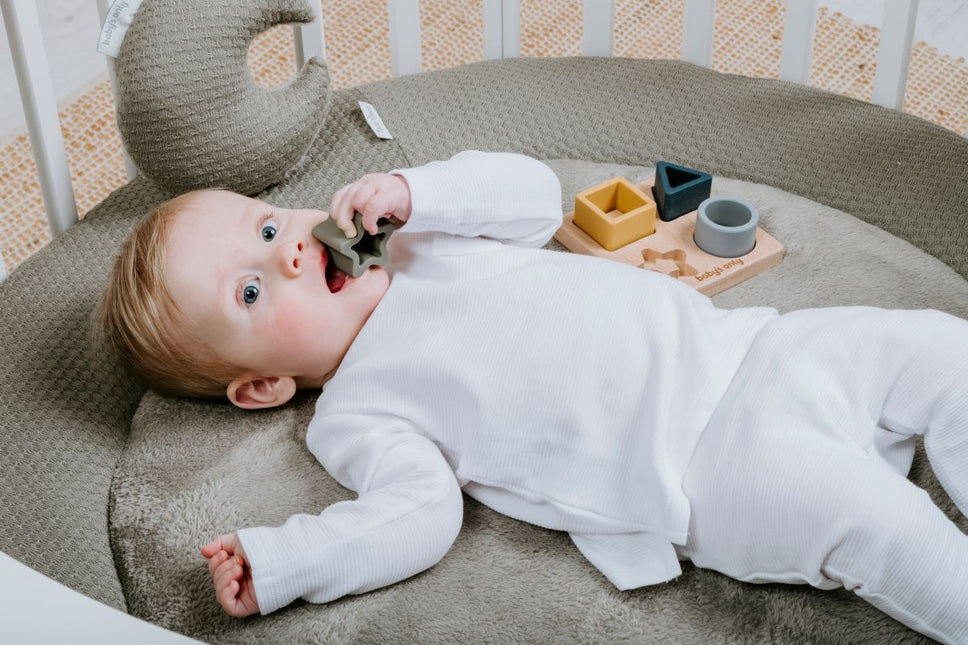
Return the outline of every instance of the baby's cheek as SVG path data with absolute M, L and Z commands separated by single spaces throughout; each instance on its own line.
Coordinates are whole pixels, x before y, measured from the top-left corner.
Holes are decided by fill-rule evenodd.
M 319 327 L 319 322 L 314 320 L 308 313 L 305 305 L 301 305 L 297 302 L 288 301 L 278 305 L 276 309 L 276 328 L 279 335 L 278 341 L 284 343 L 288 340 L 295 343 Z

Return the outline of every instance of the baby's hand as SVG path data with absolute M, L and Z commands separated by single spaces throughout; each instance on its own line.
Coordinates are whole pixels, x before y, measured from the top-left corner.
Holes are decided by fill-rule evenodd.
M 346 233 L 347 237 L 355 237 L 356 231 L 353 221 L 354 211 L 359 211 L 362 215 L 362 226 L 368 233 L 376 234 L 379 219 L 388 218 L 396 224 L 405 223 L 409 218 L 411 211 L 411 197 L 409 187 L 405 179 L 401 176 L 377 173 L 365 175 L 357 181 L 342 188 L 334 194 L 329 211 L 330 217 L 334 219 L 338 227 Z
M 217 600 L 231 617 L 243 617 L 260 612 L 254 589 L 251 568 L 236 533 L 221 536 L 201 548 L 201 554 L 209 560 L 208 567 L 213 579 Z

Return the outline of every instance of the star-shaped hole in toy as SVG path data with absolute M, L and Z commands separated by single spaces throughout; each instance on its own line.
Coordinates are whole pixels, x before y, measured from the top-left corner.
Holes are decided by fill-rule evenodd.
M 639 267 L 668 275 L 674 278 L 693 276 L 698 272 L 686 262 L 686 252 L 680 248 L 665 252 L 659 252 L 653 249 L 646 249 L 642 251 L 643 262 Z
M 362 228 L 362 215 L 357 211 L 354 216 L 354 223 L 357 233 L 355 237 L 347 238 L 344 232 L 338 228 L 334 220 L 328 219 L 317 225 L 313 230 L 313 235 L 331 251 L 332 260 L 338 268 L 353 277 L 360 277 L 370 266 L 383 266 L 390 260 L 387 251 L 387 242 L 395 227 L 388 219 L 380 220 L 377 233 L 371 235 Z

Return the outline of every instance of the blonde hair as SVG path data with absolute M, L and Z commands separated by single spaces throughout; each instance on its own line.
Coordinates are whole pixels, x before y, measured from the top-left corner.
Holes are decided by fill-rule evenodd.
M 176 216 L 188 210 L 201 191 L 194 191 L 174 198 L 158 206 L 137 226 L 123 246 L 115 262 L 99 310 L 100 330 L 117 349 L 122 359 L 130 369 L 145 380 L 150 387 L 166 395 L 200 398 L 225 396 L 228 383 L 244 370 L 219 359 L 203 341 L 190 331 L 188 321 L 166 287 L 166 250 L 172 224 Z

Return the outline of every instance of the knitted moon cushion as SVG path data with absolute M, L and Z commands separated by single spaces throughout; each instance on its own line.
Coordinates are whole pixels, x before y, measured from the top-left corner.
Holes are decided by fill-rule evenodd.
M 312 22 L 314 16 L 308 0 L 144 0 L 134 17 L 121 46 L 116 65 L 118 93 L 118 123 L 126 148 L 139 171 L 174 194 L 205 187 L 224 187 L 250 196 L 283 179 L 290 168 L 306 153 L 325 120 L 330 101 L 330 78 L 324 60 L 310 59 L 292 82 L 273 91 L 256 84 L 247 69 L 246 54 L 254 36 L 276 24 Z

